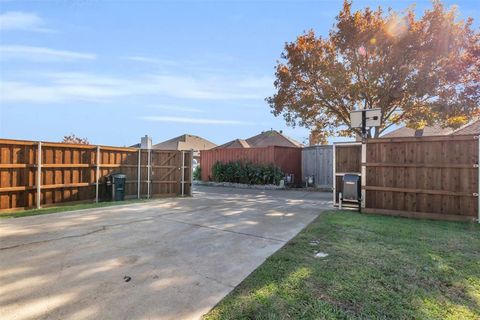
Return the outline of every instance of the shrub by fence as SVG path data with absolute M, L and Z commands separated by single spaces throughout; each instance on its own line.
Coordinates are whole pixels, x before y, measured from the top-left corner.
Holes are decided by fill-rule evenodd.
M 213 179 L 212 170 L 214 164 L 218 162 L 225 163 L 239 161 L 256 165 L 274 165 L 280 168 L 284 174 L 294 174 L 294 183 L 301 184 L 301 148 L 270 146 L 271 147 L 259 148 L 237 148 L 215 149 L 201 151 L 200 163 L 202 180 L 205 181 L 209 181 Z
M 247 162 L 239 161 L 224 163 L 219 162 L 215 163 L 212 168 L 212 180 L 216 182 L 231 182 L 235 183 L 263 185 L 270 184 L 278 185 L 283 178 L 284 174 L 279 167 L 272 165 L 255 165 Z
M 141 150 L 133 148 L 128 148 L 26 141 L 0 139 L 0 210 L 38 207 L 51 205 L 67 202 L 87 202 L 105 199 L 104 177 L 110 173 L 119 172 L 125 173 L 127 177 L 125 194 L 127 198 L 155 197 L 160 196 L 176 196 L 182 193 L 190 195 L 192 153 L 188 152 L 155 150 Z

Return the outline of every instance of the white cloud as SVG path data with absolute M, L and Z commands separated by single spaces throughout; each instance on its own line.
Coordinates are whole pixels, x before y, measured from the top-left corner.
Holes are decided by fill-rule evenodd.
M 0 14 L 0 31 L 22 30 L 25 31 L 49 32 L 53 32 L 51 29 L 45 28 L 45 24 L 44 20 L 34 13 L 15 11 L 11 11 Z
M 253 125 L 256 123 L 242 121 L 232 120 L 209 119 L 201 118 L 176 117 L 161 116 L 146 116 L 138 118 L 142 120 L 161 122 L 180 123 L 194 124 L 211 125 Z
M 257 81 L 253 78 L 241 78 L 237 79 L 222 76 L 210 77 L 201 75 L 193 76 L 170 75 L 166 74 L 158 75 L 153 74 L 134 77 L 128 76 L 107 76 L 90 73 L 79 73 L 57 72 L 40 74 L 28 73 L 26 80 L 18 80 L 18 73 L 15 77 L 16 80 L 11 80 L 5 75 L 0 80 L 0 101 L 21 102 L 25 101 L 42 103 L 49 102 L 63 102 L 75 100 L 111 101 L 118 97 L 126 98 L 130 97 L 147 96 L 154 98 L 163 97 L 197 100 L 262 100 L 271 92 L 262 80 Z M 245 86 L 245 83 L 258 84 L 255 86 Z
M 0 60 L 22 59 L 37 62 L 50 62 L 63 61 L 86 60 L 92 60 L 96 58 L 95 54 L 63 50 L 58 50 L 44 47 L 40 47 L 19 45 L 0 45 Z
M 157 109 L 169 111 L 183 112 L 186 113 L 203 113 L 206 111 L 198 108 L 186 107 L 181 106 L 165 105 L 149 105 L 146 107 Z
M 132 61 L 145 63 L 150 64 L 168 66 L 174 66 L 178 64 L 176 61 L 165 59 L 156 58 L 141 56 L 128 56 L 124 58 L 131 61 Z

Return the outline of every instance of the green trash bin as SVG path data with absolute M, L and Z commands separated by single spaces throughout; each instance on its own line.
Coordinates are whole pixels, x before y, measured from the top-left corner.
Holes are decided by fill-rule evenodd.
M 106 181 L 107 193 L 112 201 L 121 201 L 125 200 L 125 193 L 126 175 L 121 173 L 116 173 L 106 176 Z

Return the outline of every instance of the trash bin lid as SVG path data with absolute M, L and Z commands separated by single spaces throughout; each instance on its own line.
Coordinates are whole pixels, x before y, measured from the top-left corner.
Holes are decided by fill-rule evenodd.
M 115 173 L 110 175 L 113 177 L 116 178 L 126 178 L 126 175 L 121 173 Z

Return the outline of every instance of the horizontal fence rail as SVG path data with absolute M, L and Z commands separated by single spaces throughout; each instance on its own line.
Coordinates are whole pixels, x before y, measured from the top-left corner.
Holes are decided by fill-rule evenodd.
M 369 139 L 363 146 L 365 154 L 362 162 L 362 145 L 347 145 L 335 146 L 335 155 L 336 187 L 335 198 L 338 202 L 338 192 L 341 191 L 342 172 L 353 172 L 362 175 L 362 194 L 364 198 L 364 207 L 362 211 L 369 213 L 458 221 L 479 220 L 479 141 L 478 136 L 472 135 L 462 136 L 443 136 L 378 139 Z
M 185 195 L 191 195 L 191 166 L 193 153 L 174 150 L 170 151 L 158 150 L 141 150 L 134 148 L 40 142 L 0 139 L 0 210 L 33 208 L 70 202 L 87 202 L 107 200 L 105 184 L 105 176 L 114 173 L 124 173 L 127 177 L 125 189 L 125 199 Z
M 212 178 L 212 167 L 217 162 L 225 163 L 233 161 L 242 161 L 249 162 L 253 164 L 257 164 L 268 165 L 272 164 L 280 167 L 285 174 L 293 174 L 295 183 L 300 184 L 302 180 L 301 165 L 301 148 L 270 146 L 271 147 L 253 148 L 220 148 L 208 150 L 202 150 L 200 158 L 201 175 L 202 181 L 210 181 Z

